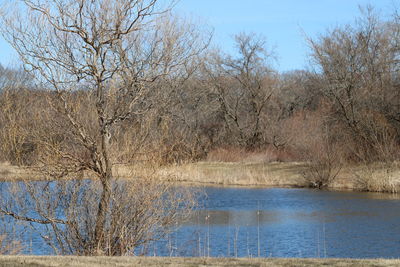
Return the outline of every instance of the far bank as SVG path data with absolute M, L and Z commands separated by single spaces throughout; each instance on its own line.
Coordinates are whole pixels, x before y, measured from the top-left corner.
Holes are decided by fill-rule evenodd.
M 311 173 L 309 164 L 304 162 L 223 162 L 203 161 L 193 163 L 177 164 L 165 166 L 157 166 L 141 163 L 134 165 L 114 165 L 113 170 L 114 174 L 120 178 L 133 178 L 142 175 L 155 175 L 168 180 L 184 184 L 214 186 L 234 186 L 257 187 L 288 187 L 292 188 L 305 187 L 313 187 L 315 176 L 327 174 L 323 172 L 318 173 L 318 170 Z M 330 175 L 334 178 L 327 184 L 326 189 L 339 190 L 347 190 L 397 193 L 400 185 L 400 168 L 397 163 L 388 164 L 386 163 L 377 163 L 368 165 L 344 166 L 332 171 Z M 41 180 L 46 178 L 31 167 L 20 167 L 4 163 L 0 163 L 0 179 L 8 181 L 23 180 Z M 81 173 L 80 178 L 90 178 L 86 175 Z

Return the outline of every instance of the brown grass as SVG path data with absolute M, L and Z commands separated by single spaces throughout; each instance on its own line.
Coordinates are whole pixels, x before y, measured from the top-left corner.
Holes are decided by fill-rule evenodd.
M 134 167 L 123 165 L 115 165 L 113 168 L 113 173 L 120 178 L 155 175 L 167 179 L 186 183 L 199 184 L 233 186 L 266 186 L 297 187 L 303 185 L 302 172 L 306 164 L 295 162 L 287 163 L 243 162 L 198 162 L 188 164 L 159 167 L 150 166 L 143 164 L 138 164 Z M 1 175 L 0 180 L 39 179 L 41 176 L 29 169 L 4 164 L 0 166 L 0 172 L 7 173 L 6 175 Z M 82 178 L 89 178 L 83 175 Z
M 145 164 L 136 164 L 135 168 L 124 165 L 115 165 L 113 169 L 114 174 L 120 178 L 129 177 L 156 175 L 168 180 L 172 180 L 188 184 L 203 185 L 228 186 L 254 186 L 277 187 L 302 187 L 307 186 L 307 180 L 303 177 L 307 169 L 307 164 L 303 162 L 264 162 L 260 161 L 246 162 L 219 162 L 203 161 L 205 162 L 188 163 L 186 164 L 156 167 Z M 329 187 L 333 189 L 344 189 L 364 191 L 387 192 L 398 192 L 398 188 L 400 183 L 400 164 L 390 165 L 389 169 L 386 163 L 382 168 L 382 164 L 376 164 L 367 166 L 360 165 L 354 166 L 346 166 L 341 169 L 333 183 Z M 43 176 L 34 173 L 31 169 L 18 167 L 3 163 L 0 163 L 0 180 L 38 179 Z
M 0 162 L 0 180 L 10 180 L 31 179 L 39 179 L 40 175 L 39 175 L 31 170 L 30 168 L 15 166 L 7 162 Z
M 235 148 L 231 147 L 227 148 L 218 148 L 211 151 L 207 154 L 206 161 L 215 162 L 265 162 L 288 162 L 293 161 L 293 156 L 290 152 L 283 150 L 277 149 L 271 146 L 265 147 L 267 148 L 251 151 L 247 150 L 243 148 Z
M 182 165 L 166 167 L 159 172 L 163 175 L 176 177 L 179 181 L 198 184 L 222 185 L 246 186 L 265 186 L 288 187 L 296 187 L 305 185 L 301 174 L 306 164 L 294 162 L 286 163 L 240 162 L 199 162 Z
M 367 164 L 360 166 L 354 174 L 355 175 L 354 184 L 356 188 L 362 191 L 382 192 L 395 193 L 399 192 L 400 176 L 400 168 L 398 162 L 394 162 L 392 163 L 381 163 Z
M 182 266 L 245 266 L 249 267 L 254 266 L 327 266 L 400 266 L 400 260 L 374 259 L 370 260 L 348 259 L 290 259 L 268 258 L 256 259 L 258 258 L 173 258 L 151 257 L 74 257 L 70 256 L 66 257 L 46 256 L 0 256 L 0 265 L 9 267 L 18 266 L 74 266 L 78 267 L 97 266 L 167 266 L 175 267 Z

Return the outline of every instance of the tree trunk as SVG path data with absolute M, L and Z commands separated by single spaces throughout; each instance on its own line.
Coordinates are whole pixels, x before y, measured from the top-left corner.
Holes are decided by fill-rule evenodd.
M 105 236 L 105 227 L 106 223 L 107 215 L 109 211 L 111 195 L 111 181 L 113 176 L 112 171 L 112 165 L 109 158 L 108 153 L 109 137 L 109 133 L 107 129 L 102 131 L 102 145 L 101 149 L 102 155 L 104 161 L 105 169 L 102 174 L 100 178 L 102 186 L 102 193 L 97 214 L 96 224 L 95 229 L 95 242 L 94 247 L 98 251 L 95 253 L 102 253 L 101 250 L 105 248 L 104 244 Z

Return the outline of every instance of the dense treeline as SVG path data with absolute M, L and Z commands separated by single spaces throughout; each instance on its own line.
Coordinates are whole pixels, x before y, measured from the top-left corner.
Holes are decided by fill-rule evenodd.
M 399 116 L 400 106 L 398 58 L 399 48 L 399 25 L 396 17 L 387 21 L 380 20 L 370 9 L 353 24 L 333 29 L 314 39 L 307 40 L 311 47 L 312 70 L 297 70 L 281 74 L 272 68 L 273 58 L 267 49 L 262 37 L 246 34 L 238 34 L 234 39 L 237 50 L 236 55 L 228 55 L 218 50 L 207 51 L 191 70 L 187 77 L 178 81 L 168 76 L 148 85 L 158 89 L 151 90 L 144 103 L 149 109 L 126 120 L 119 132 L 114 135 L 115 157 L 122 162 L 141 160 L 155 160 L 161 163 L 169 163 L 205 159 L 210 152 L 220 149 L 239 148 L 246 150 L 269 150 L 272 158 L 267 160 L 319 160 L 333 157 L 341 162 L 352 163 L 393 160 L 397 159 L 400 130 Z M 79 148 L 71 142 L 53 107 L 45 104 L 54 93 L 33 85 L 33 78 L 22 71 L 1 68 L 1 112 L 0 117 L 1 159 L 16 164 L 36 164 L 46 150 L 40 149 L 39 135 L 51 132 L 51 139 L 54 144 L 65 146 L 79 154 Z M 90 93 L 83 88 L 67 96 L 74 99 L 75 107 L 88 125 L 96 121 L 91 114 L 95 112 Z

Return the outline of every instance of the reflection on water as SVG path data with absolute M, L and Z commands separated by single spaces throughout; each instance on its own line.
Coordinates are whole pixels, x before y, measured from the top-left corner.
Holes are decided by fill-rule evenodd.
M 183 223 L 184 226 L 191 225 L 196 225 L 203 226 L 207 225 L 216 226 L 224 226 L 228 225 L 239 226 L 256 226 L 261 223 L 262 224 L 266 224 L 270 222 L 277 222 L 282 219 L 282 214 L 279 214 L 279 212 L 273 212 L 253 210 L 232 211 L 214 210 L 200 210 L 194 212 L 194 213 L 189 220 Z
M 274 211 L 256 210 L 243 210 L 237 211 L 233 210 L 229 211 L 213 210 L 198 210 L 186 221 L 181 224 L 184 226 L 193 225 L 206 226 L 204 225 L 219 226 L 229 225 L 238 226 L 254 226 L 282 222 L 287 220 L 302 221 L 330 222 L 334 222 L 337 217 L 347 216 L 352 217 L 360 216 L 367 217 L 377 215 L 370 212 L 363 212 L 351 211 L 335 212 L 331 213 L 322 211 L 318 212 L 309 212 L 311 213 L 303 212 Z
M 148 255 L 167 256 L 259 257 L 339 257 L 362 258 L 397 258 L 400 253 L 400 196 L 387 194 L 321 191 L 304 189 L 260 189 L 238 188 L 205 188 L 207 198 L 203 199 L 199 209 L 174 232 L 161 241 L 156 242 L 145 248 L 140 248 L 135 252 Z M 53 251 L 45 247 L 41 238 L 29 233 L 29 246 L 33 251 L 26 251 L 35 254 L 48 254 Z
M 204 208 L 197 210 L 187 222 L 183 223 L 181 228 L 165 240 L 153 245 L 157 255 L 194 256 L 267 257 L 316 257 L 389 258 L 398 257 L 400 250 L 400 202 L 399 196 L 387 194 L 321 191 L 302 189 L 257 189 L 235 188 L 205 188 L 208 198 L 202 203 Z

